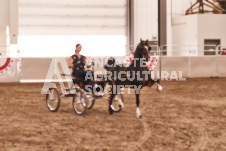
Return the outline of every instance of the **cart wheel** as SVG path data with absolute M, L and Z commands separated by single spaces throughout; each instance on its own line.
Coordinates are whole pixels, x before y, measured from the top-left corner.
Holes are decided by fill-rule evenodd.
M 47 107 L 48 107 L 50 111 L 54 112 L 58 111 L 60 104 L 60 96 L 56 88 L 49 88 L 48 92 L 46 96 L 46 101 Z
M 95 98 L 91 95 L 93 94 L 89 94 L 88 96 L 87 94 L 87 101 L 88 99 L 87 104 L 87 108 L 90 109 L 94 106 L 95 102 Z
M 114 112 L 120 112 L 123 106 L 124 98 L 123 100 L 123 95 L 122 94 L 119 94 L 115 95 L 115 97 L 113 99 L 111 107 L 112 108 Z
M 74 110 L 76 113 L 76 114 L 81 115 L 85 113 L 87 106 L 87 101 L 88 103 L 87 99 L 88 100 L 85 94 L 84 90 L 80 89 L 76 89 L 76 93 L 73 97 L 73 103 L 72 101 Z

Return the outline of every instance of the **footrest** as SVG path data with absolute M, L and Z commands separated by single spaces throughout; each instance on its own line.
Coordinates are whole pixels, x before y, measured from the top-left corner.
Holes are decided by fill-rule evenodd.
M 63 97 L 74 97 L 75 94 L 67 94 Z
M 64 91 L 77 90 L 75 89 L 64 89 Z

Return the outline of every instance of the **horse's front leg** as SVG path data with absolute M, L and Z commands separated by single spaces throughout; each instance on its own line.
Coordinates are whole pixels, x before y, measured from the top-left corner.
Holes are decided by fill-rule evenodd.
M 163 88 L 162 87 L 160 83 L 160 82 L 159 78 L 157 81 L 158 85 L 157 87 L 158 91 L 162 91 Z
M 150 79 L 150 83 L 149 86 L 152 87 L 155 83 L 156 81 L 158 84 L 157 89 L 158 91 L 162 91 L 163 88 L 162 87 L 160 83 L 159 79 L 154 79 L 156 80 Z
M 140 90 L 138 94 L 136 94 L 136 103 L 137 107 L 136 112 L 138 118 L 142 118 L 142 117 L 139 107 L 140 101 L 139 100 L 139 96 Z

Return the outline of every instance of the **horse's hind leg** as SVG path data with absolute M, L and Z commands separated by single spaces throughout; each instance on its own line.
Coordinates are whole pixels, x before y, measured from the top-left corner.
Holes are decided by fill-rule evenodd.
M 136 103 L 137 107 L 136 112 L 138 118 L 142 118 L 142 117 L 139 107 L 140 102 L 139 99 L 139 94 L 140 93 L 136 94 Z
M 114 112 L 112 108 L 112 104 L 113 98 L 114 98 L 116 94 L 113 92 L 112 92 L 109 102 L 109 114 L 112 115 L 113 115 Z

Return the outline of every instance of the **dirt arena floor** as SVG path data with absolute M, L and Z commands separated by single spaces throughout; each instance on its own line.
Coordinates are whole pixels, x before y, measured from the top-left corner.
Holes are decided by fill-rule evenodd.
M 83 116 L 76 115 L 72 107 L 72 99 L 68 100 L 62 99 L 61 105 L 59 111 L 55 113 L 50 112 L 46 106 L 45 99 L 45 95 L 40 95 L 43 84 L 24 84 L 16 83 L 4 84 L 0 83 L 0 150 L 18 150 L 22 151 L 39 150 L 87 150 L 103 151 L 107 150 L 118 151 L 133 151 L 131 150 L 139 151 L 143 150 L 152 151 L 169 151 L 173 150 L 178 151 L 226 151 L 226 78 L 202 78 L 200 79 L 189 79 L 185 82 L 162 82 L 163 88 L 162 92 L 156 91 L 157 84 L 150 88 L 144 88 L 141 92 L 141 112 L 144 118 L 140 119 L 136 119 L 136 108 L 134 91 L 130 94 L 125 94 L 125 107 L 120 113 L 116 113 L 112 116 L 108 115 L 108 100 L 98 100 L 93 109 L 89 111 Z

